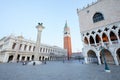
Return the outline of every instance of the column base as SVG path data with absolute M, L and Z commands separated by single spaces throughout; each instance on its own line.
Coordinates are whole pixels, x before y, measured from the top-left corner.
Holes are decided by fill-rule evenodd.
M 106 70 L 104 71 L 110 73 L 112 71 L 110 70 Z

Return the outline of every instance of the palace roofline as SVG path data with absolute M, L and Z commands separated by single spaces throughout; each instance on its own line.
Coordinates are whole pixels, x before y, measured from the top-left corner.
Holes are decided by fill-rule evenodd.
M 82 8 L 81 10 L 81 8 L 77 8 L 77 13 L 79 13 L 79 12 L 84 10 L 96 4 L 101 1 L 103 0 L 97 0 L 97 1 L 90 3 L 92 4 L 87 4 L 87 6 Z

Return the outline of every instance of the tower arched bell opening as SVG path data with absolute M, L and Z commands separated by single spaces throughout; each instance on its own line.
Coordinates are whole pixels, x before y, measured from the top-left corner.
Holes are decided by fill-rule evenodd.
M 88 58 L 88 62 L 91 63 L 98 63 L 97 57 L 95 52 L 93 50 L 89 50 L 87 53 Z
M 84 41 L 84 43 L 88 45 L 89 43 L 88 44 L 88 40 L 85 36 Z
M 105 61 L 104 60 L 104 56 L 106 60 L 106 63 L 110 64 L 114 64 L 114 61 L 113 56 L 112 56 L 110 51 L 106 49 L 102 49 L 100 53 L 100 57 L 102 65 Z
M 108 37 L 105 33 L 103 33 L 102 38 L 103 42 L 109 42 Z
M 115 35 L 116 34 L 111 31 L 110 34 L 110 38 L 113 43 L 116 41 L 117 41 L 117 36 Z
M 117 53 L 117 58 L 120 65 L 120 48 L 119 48 L 116 53 Z
M 90 36 L 90 44 L 94 44 L 95 43 L 93 38 L 94 37 Z

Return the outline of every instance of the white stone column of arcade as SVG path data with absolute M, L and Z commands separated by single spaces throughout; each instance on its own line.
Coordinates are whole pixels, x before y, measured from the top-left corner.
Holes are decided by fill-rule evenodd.
M 38 25 L 36 27 L 38 32 L 37 33 L 37 37 L 35 50 L 35 56 L 34 60 L 37 61 L 39 60 L 39 56 L 37 55 L 39 55 L 39 51 L 41 40 L 41 35 L 43 28 L 44 30 L 43 23 L 38 23 Z

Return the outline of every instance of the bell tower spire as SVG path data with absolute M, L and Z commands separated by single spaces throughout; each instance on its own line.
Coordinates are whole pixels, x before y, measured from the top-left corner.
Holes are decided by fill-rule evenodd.
M 69 60 L 72 54 L 72 50 L 71 41 L 70 29 L 67 24 L 67 21 L 66 21 L 64 29 L 64 49 L 67 49 L 67 54 L 68 60 Z

